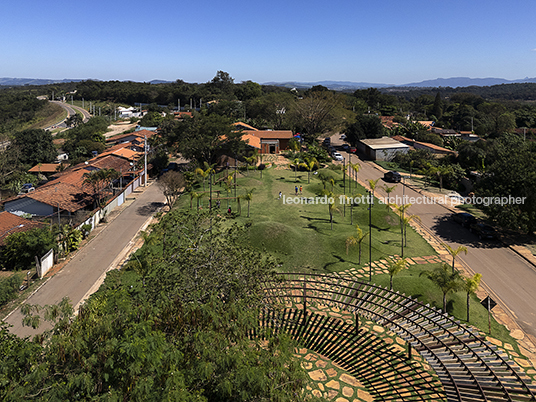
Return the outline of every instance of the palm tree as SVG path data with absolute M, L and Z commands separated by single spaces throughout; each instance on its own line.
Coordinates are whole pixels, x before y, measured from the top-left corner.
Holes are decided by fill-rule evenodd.
M 380 179 L 379 178 L 375 180 L 370 179 L 368 182 L 371 190 L 373 198 L 374 196 L 375 189 L 377 185 L 377 184 Z
M 455 268 L 455 260 L 456 256 L 463 252 L 467 255 L 468 249 L 467 251 L 467 247 L 463 246 L 460 246 L 455 249 L 454 249 L 450 246 L 444 243 L 443 244 L 443 245 L 447 250 L 452 257 L 452 272 L 454 272 Z
M 390 187 L 386 185 L 384 185 L 384 191 L 385 191 L 387 195 L 386 204 L 387 211 L 389 212 L 390 208 L 391 205 L 395 205 L 393 204 L 389 203 L 391 191 L 392 193 L 396 187 L 396 185 Z
M 407 247 L 407 227 L 411 222 L 412 221 L 417 220 L 415 221 L 420 221 L 420 217 L 419 216 L 414 214 L 415 215 L 408 215 L 401 218 L 402 223 L 403 227 L 403 241 L 402 252 L 401 256 L 403 257 L 404 249 L 404 247 Z
M 247 201 L 248 205 L 248 211 L 247 216 L 249 219 L 250 215 L 250 201 L 252 201 L 253 197 L 253 193 L 255 189 L 255 187 L 247 192 L 246 193 L 243 197 L 243 199 Z
M 100 206 L 102 198 L 101 192 L 105 188 L 112 183 L 112 181 L 119 177 L 121 174 L 112 168 L 107 169 L 102 169 L 89 172 L 84 174 L 85 178 L 84 177 L 83 185 L 88 185 L 92 188 L 93 192 L 93 196 L 95 197 L 96 204 Z
M 197 193 L 193 191 L 191 191 L 190 194 L 190 209 L 192 209 L 193 205 L 192 206 L 193 202 L 193 199 L 197 199 L 198 197 L 198 193 Z
M 443 294 L 443 313 L 447 312 L 446 311 L 446 302 L 447 294 L 461 289 L 462 285 L 461 275 L 457 271 L 453 272 L 450 272 L 449 265 L 445 263 L 431 271 L 422 271 L 420 276 L 425 276 L 433 282 L 437 286 L 440 288 Z
M 308 183 L 310 183 L 310 174 L 314 167 L 317 166 L 318 166 L 318 161 L 315 159 L 317 158 L 306 158 L 305 162 L 300 164 L 301 167 L 305 168 L 306 171 L 307 169 L 308 175 Z
M 336 212 L 341 213 L 340 209 L 335 205 L 335 202 L 329 202 L 328 205 L 328 209 L 330 217 L 331 230 L 333 230 L 333 213 Z M 332 192 L 324 190 L 322 192 L 328 199 L 333 198 L 334 200 L 335 196 Z
M 258 159 L 257 150 L 255 150 L 253 154 L 251 156 L 243 158 L 246 160 L 247 170 L 249 170 L 249 166 L 251 165 L 255 165 Z
M 435 173 L 438 179 L 440 187 L 440 192 L 442 192 L 443 182 L 443 178 L 449 174 L 453 173 L 453 168 L 450 166 L 439 166 L 435 169 Z
M 470 316 L 470 295 L 476 293 L 479 287 L 482 276 L 482 274 L 476 273 L 471 277 L 463 277 L 463 289 L 466 293 L 467 297 L 466 302 L 467 318 L 467 322 L 469 322 Z
M 349 236 L 346 240 L 346 253 L 348 256 L 349 247 L 351 247 L 357 245 L 358 247 L 358 264 L 361 264 L 361 252 L 362 248 L 361 248 L 363 240 L 365 239 L 368 234 L 368 231 L 367 233 L 363 233 L 363 232 L 358 225 L 356 225 L 357 233 L 357 237 L 351 236 Z
M 393 258 L 389 258 L 387 262 L 387 266 L 388 272 L 390 276 L 390 290 L 392 290 L 393 286 L 393 276 L 397 274 L 407 267 L 407 261 L 405 258 L 401 258 L 397 260 L 391 259 Z
M 295 158 L 294 161 L 295 180 L 296 183 L 297 179 L 297 170 L 299 163 L 300 165 L 300 160 L 299 158 Z
M 205 160 L 204 164 L 204 168 L 198 167 L 200 168 L 195 169 L 195 174 L 201 176 L 203 180 L 203 191 L 205 191 L 205 182 L 207 177 L 208 177 L 215 172 L 213 168 L 214 165 L 209 165 Z
M 353 170 L 355 172 L 356 180 L 357 178 L 357 173 L 359 172 L 360 168 L 360 164 L 358 162 L 354 163 L 351 163 L 350 161 L 349 165 L 352 171 Z

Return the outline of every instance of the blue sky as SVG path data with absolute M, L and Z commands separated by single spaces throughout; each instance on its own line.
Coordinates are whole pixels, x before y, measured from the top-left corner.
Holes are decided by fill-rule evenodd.
M 0 5 L 0 77 L 64 79 L 62 78 L 149 81 L 155 79 L 207 82 L 220 70 L 226 71 L 238 82 L 249 80 L 261 83 L 272 81 L 315 81 L 332 80 L 377 83 L 402 84 L 430 79 L 463 76 L 478 78 L 492 77 L 514 79 L 536 76 L 536 29 L 533 21 L 536 14 L 535 0 L 405 0 L 336 0 L 330 1 L 276 0 L 261 2 L 253 0 L 231 0 L 224 2 L 201 0 L 185 2 L 167 0 L 141 1 L 94 0 L 90 1 L 36 0 L 10 0 Z

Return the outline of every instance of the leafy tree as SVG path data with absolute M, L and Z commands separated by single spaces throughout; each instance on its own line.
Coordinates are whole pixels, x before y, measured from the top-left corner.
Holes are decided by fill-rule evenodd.
M 235 227 L 231 227 L 216 216 L 203 213 L 185 214 L 173 209 L 154 226 L 143 247 L 138 250 L 123 270 L 110 272 L 99 290 L 84 305 L 76 318 L 72 319 L 72 308 L 66 299 L 57 306 L 25 306 L 25 324 L 35 326 L 43 318 L 54 323 L 54 328 L 40 337 L 40 342 L 21 340 L 10 334 L 5 327 L 0 328 L 0 352 L 2 356 L 0 396 L 3 400 L 20 400 L 30 396 L 45 400 L 85 400 L 218 401 L 304 401 L 303 389 L 307 384 L 307 376 L 293 356 L 295 346 L 285 334 L 277 334 L 259 325 L 258 319 L 263 303 L 263 283 L 272 277 L 276 262 L 265 258 L 238 242 L 243 233 Z
M 440 266 L 431 271 L 422 271 L 420 276 L 425 276 L 433 282 L 437 286 L 440 288 L 443 294 L 443 305 L 442 309 L 444 314 L 446 311 L 446 305 L 447 295 L 452 292 L 460 290 L 462 286 L 461 277 L 458 271 L 450 272 L 450 268 L 448 264 L 444 263 Z
M 39 163 L 49 163 L 55 161 L 57 156 L 57 152 L 53 144 L 52 134 L 47 131 L 39 129 L 28 129 L 14 134 L 13 143 L 20 151 L 19 156 L 20 162 L 27 165 L 33 166 Z
M 385 129 L 379 117 L 375 115 L 363 115 L 357 117 L 355 122 L 348 125 L 344 132 L 345 132 L 348 142 L 354 146 L 356 145 L 359 140 L 369 138 L 380 138 L 385 135 Z
M 6 237 L 5 242 L 5 246 L 2 250 L 2 263 L 8 269 L 15 270 L 23 270 L 33 266 L 35 263 L 35 255 L 39 258 L 46 254 L 51 249 L 58 250 L 55 235 L 48 227 L 45 228 L 36 228 L 22 232 L 15 232 Z
M 244 145 L 241 139 L 242 133 L 235 130 L 229 119 L 215 114 L 211 114 L 207 116 L 200 114 L 196 114 L 190 119 L 186 119 L 178 123 L 174 135 L 168 138 L 168 145 L 173 147 L 187 159 L 194 159 L 200 164 L 208 163 L 210 165 L 216 162 L 219 155 L 226 153 L 234 156 L 238 154 Z

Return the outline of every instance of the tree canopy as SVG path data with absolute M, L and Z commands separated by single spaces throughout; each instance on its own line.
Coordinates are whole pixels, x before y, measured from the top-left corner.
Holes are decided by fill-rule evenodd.
M 302 401 L 305 397 L 301 391 L 307 383 L 307 377 L 297 361 L 293 359 L 294 346 L 286 335 L 274 335 L 257 325 L 259 310 L 262 306 L 261 283 L 273 274 L 275 263 L 235 241 L 244 234 L 237 228 L 228 226 L 216 216 L 203 213 L 193 215 L 171 211 L 145 237 L 145 243 L 122 271 L 111 271 L 99 291 L 90 297 L 75 319 L 70 319 L 72 311 L 67 301 L 42 309 L 26 305 L 27 323 L 37 323 L 41 313 L 56 323 L 54 329 L 36 342 L 20 339 L 8 333 L 5 326 L 0 327 L 0 352 L 4 358 L 0 369 L 0 398 L 8 401 L 30 396 L 47 400 L 96 399 L 117 400 L 237 401 Z

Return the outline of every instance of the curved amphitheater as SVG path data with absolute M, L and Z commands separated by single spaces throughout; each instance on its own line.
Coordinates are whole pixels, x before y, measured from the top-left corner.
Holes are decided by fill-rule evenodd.
M 267 303 L 281 307 L 276 309 L 266 308 L 262 316 L 262 325 L 288 333 L 306 349 L 325 357 L 355 377 L 366 389 L 367 399 L 382 401 L 536 401 L 536 387 L 530 377 L 498 347 L 486 341 L 477 331 L 434 308 L 406 296 L 366 282 L 349 280 L 341 276 L 314 274 L 279 274 L 280 278 L 265 284 Z M 366 322 L 386 328 L 403 340 L 402 345 L 389 343 L 367 328 Z M 327 393 L 312 394 L 327 397 Z

